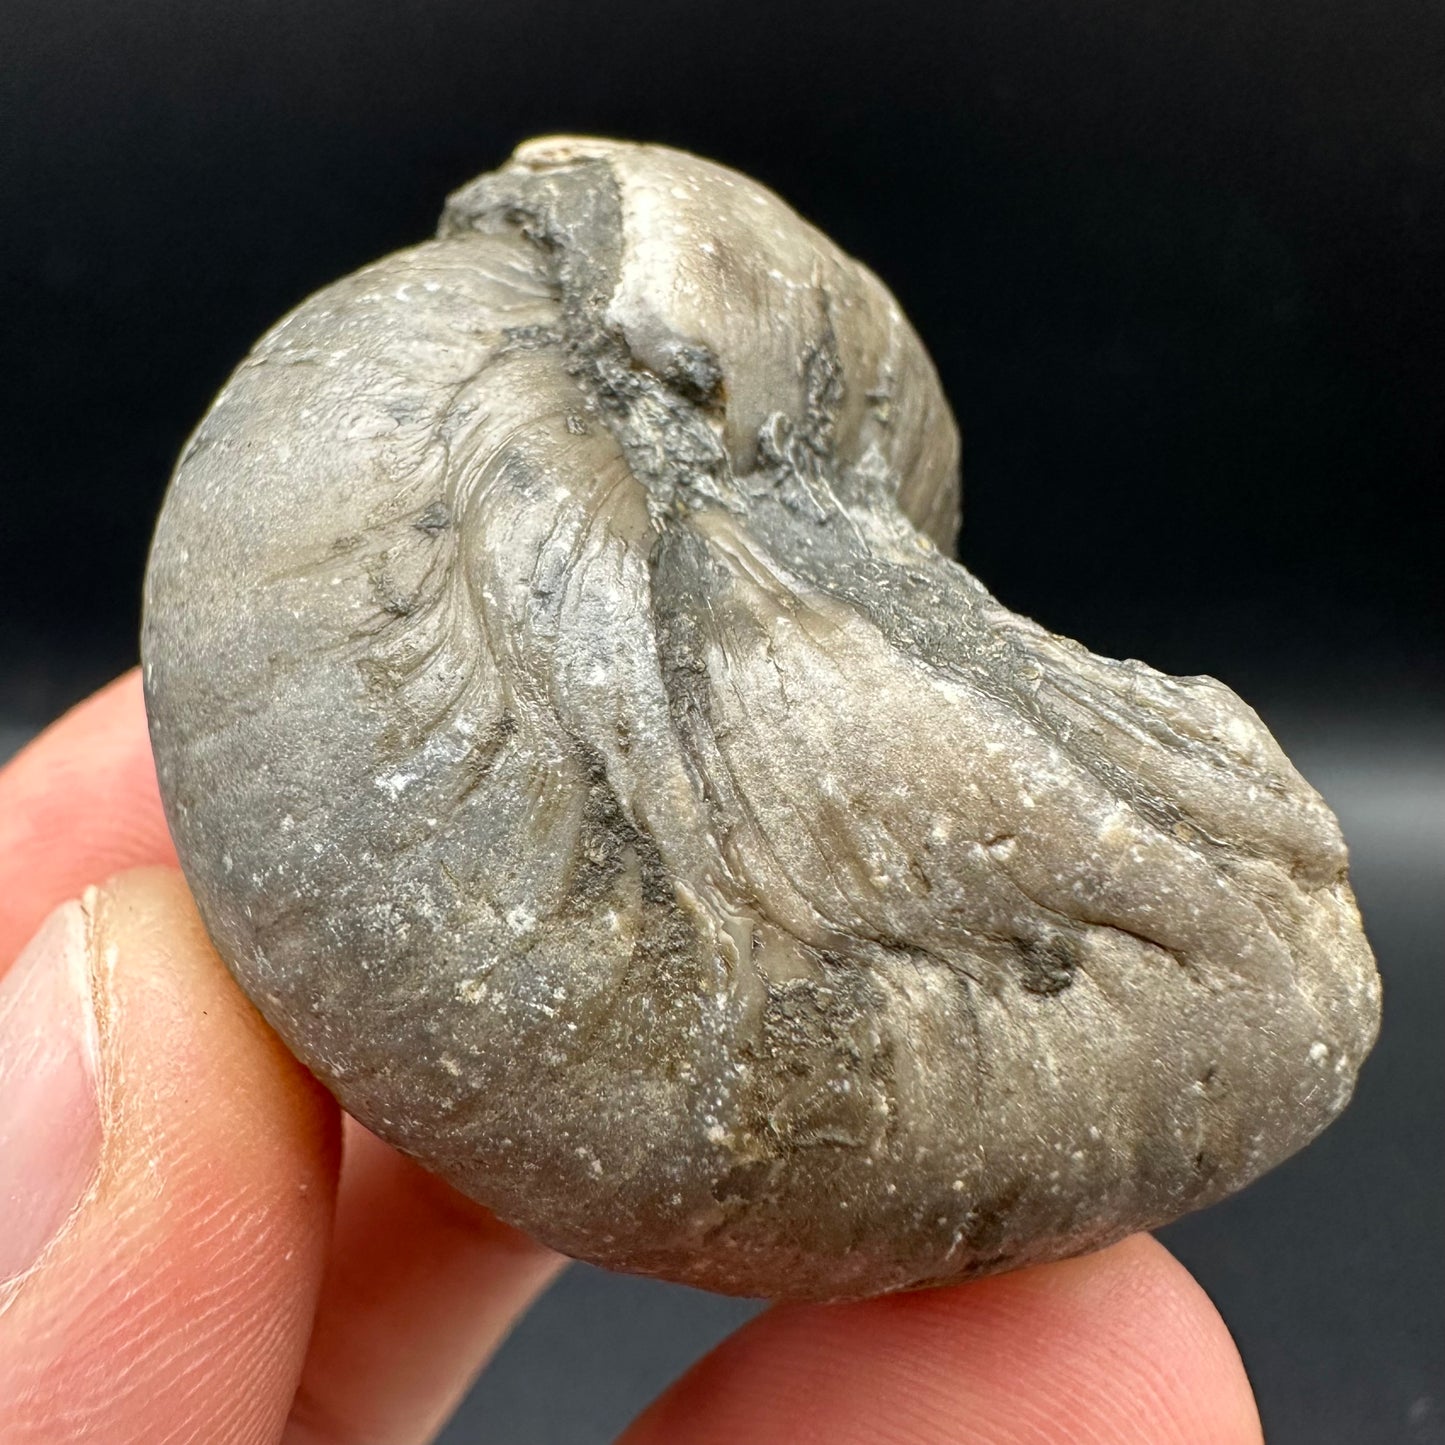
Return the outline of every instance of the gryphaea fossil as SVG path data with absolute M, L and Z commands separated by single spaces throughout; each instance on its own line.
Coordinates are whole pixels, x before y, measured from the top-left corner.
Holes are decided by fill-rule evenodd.
M 266 336 L 233 375 L 184 451 L 161 517 L 148 577 L 143 656 L 158 774 L 183 864 L 218 950 L 273 1026 L 357 1118 L 505 1217 L 570 1255 L 728 1292 L 824 1299 L 942 1282 L 1087 1250 L 1220 1198 L 1304 1145 L 1343 1108 L 1376 1029 L 1379 991 L 1334 818 L 1246 706 L 1221 684 L 1100 658 L 1006 610 L 949 555 L 957 522 L 957 433 L 929 358 L 885 287 L 769 192 L 727 169 L 660 147 L 566 138 L 535 142 L 450 198 L 436 239 L 381 260 L 311 297 Z

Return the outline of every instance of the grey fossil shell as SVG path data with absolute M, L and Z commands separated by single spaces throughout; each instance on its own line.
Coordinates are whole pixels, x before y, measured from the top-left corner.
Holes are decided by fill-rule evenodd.
M 1221 1198 L 1300 1148 L 1342 1109 L 1377 1028 L 1378 982 L 1348 884 L 1337 822 L 1246 705 L 1218 682 L 1100 658 L 1008 611 L 948 555 L 957 523 L 957 433 L 927 355 L 883 285 L 757 184 L 715 165 L 660 147 L 553 138 L 451 196 L 436 239 L 384 259 L 314 295 L 264 337 L 227 384 L 184 451 L 164 507 L 149 570 L 143 644 L 147 697 L 163 795 L 185 870 L 219 951 L 273 1026 L 355 1116 L 502 1216 L 570 1255 L 728 1292 L 821 1299 L 938 1283 L 1088 1250 Z

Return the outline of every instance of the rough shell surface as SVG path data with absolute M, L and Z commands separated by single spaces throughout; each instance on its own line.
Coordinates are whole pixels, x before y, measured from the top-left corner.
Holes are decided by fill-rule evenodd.
M 149 573 L 142 652 L 163 797 L 185 869 L 217 947 L 270 1022 L 355 1116 L 499 1214 L 570 1255 L 733 1293 L 841 1298 L 943 1281 L 1084 1251 L 1221 1198 L 1304 1145 L 1343 1108 L 1376 1029 L 1378 994 L 1335 820 L 1247 707 L 1220 683 L 1100 658 L 1004 609 L 949 555 L 957 522 L 957 434 L 929 359 L 884 286 L 760 186 L 713 164 L 657 147 L 563 138 L 536 143 L 450 198 L 436 239 L 379 261 L 313 296 L 259 341 L 184 449 L 160 522 Z

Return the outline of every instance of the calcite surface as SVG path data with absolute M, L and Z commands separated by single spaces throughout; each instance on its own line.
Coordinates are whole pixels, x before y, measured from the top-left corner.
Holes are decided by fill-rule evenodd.
M 1100 658 L 1005 609 L 950 555 L 958 519 L 958 435 L 929 358 L 883 285 L 763 188 L 719 166 L 661 148 L 563 137 L 535 143 L 450 198 L 437 237 L 326 287 L 277 325 L 239 367 L 184 450 L 160 520 L 147 582 L 143 653 L 153 740 L 169 820 L 207 927 L 235 976 L 293 1050 L 361 1121 L 512 1222 L 572 1256 L 733 1293 L 835 1299 L 947 1281 L 1088 1250 L 1221 1198 L 1303 1146 L 1343 1108 L 1376 1031 L 1379 992 L 1335 820 L 1248 707 L 1218 682 Z

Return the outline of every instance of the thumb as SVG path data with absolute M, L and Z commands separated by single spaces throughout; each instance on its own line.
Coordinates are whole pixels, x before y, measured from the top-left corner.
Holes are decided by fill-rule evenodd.
M 328 1243 L 338 1155 L 337 1114 L 314 1081 L 292 1060 L 230 980 L 207 940 L 179 874 L 157 869 L 126 874 L 53 912 L 0 985 L 0 1443 L 10 1445 L 100 1438 L 108 1442 L 258 1442 L 277 1439 L 296 1387 Z

